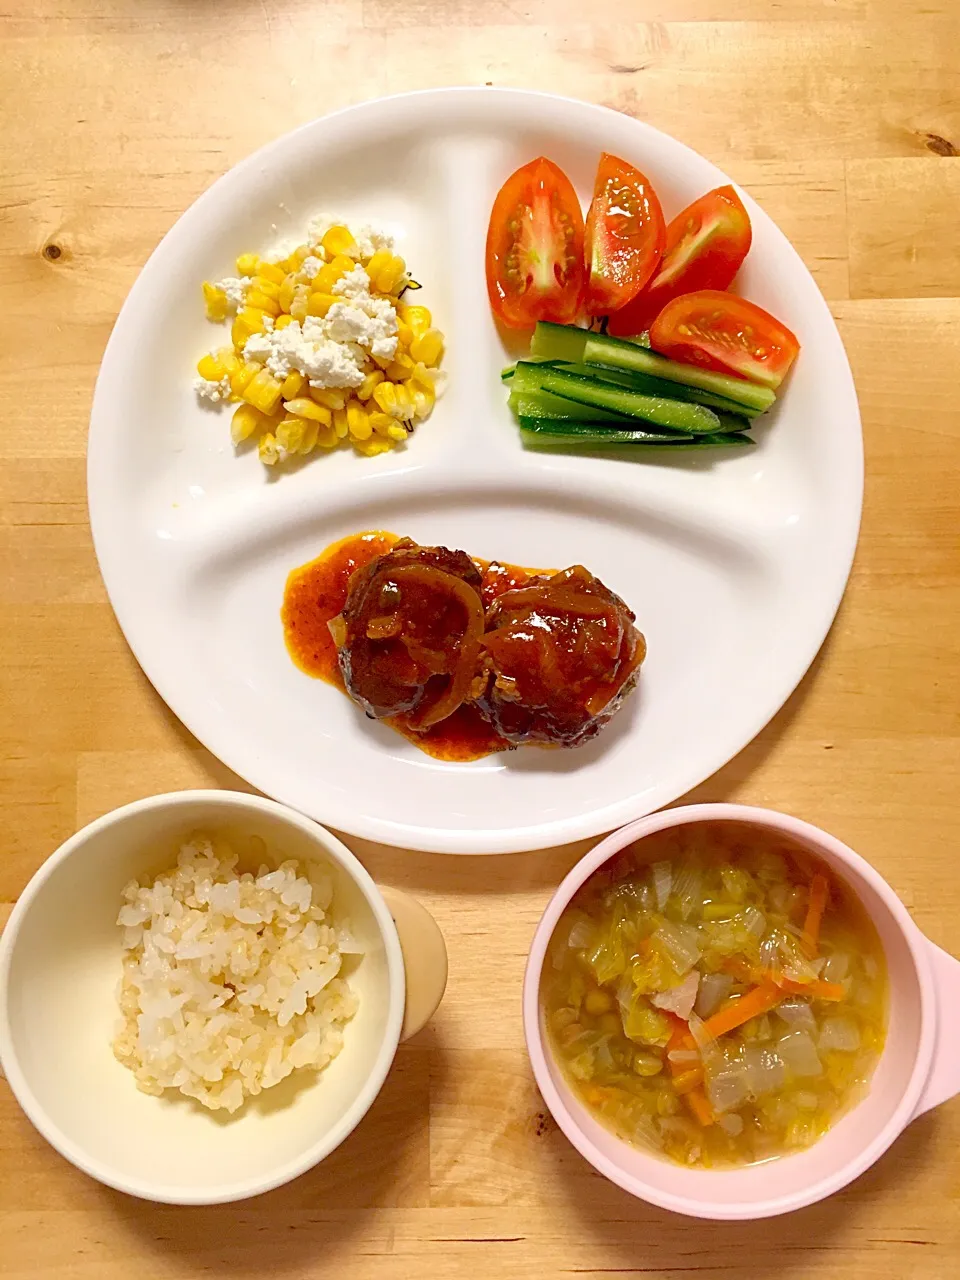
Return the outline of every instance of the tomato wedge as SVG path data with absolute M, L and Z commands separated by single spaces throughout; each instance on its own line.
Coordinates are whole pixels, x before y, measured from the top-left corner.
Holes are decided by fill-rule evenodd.
M 776 390 L 799 352 L 799 344 L 794 334 L 759 306 L 727 292 L 704 290 L 683 295 L 667 305 L 656 318 L 650 329 L 650 342 L 655 351 L 682 362 L 741 377 Z
M 665 224 L 660 203 L 650 182 L 638 169 L 607 153 L 603 153 L 598 167 L 593 198 L 586 222 L 586 258 L 589 275 L 585 303 L 587 311 L 593 315 L 604 315 L 623 307 L 635 297 L 656 271 L 664 248 Z
M 584 278 L 583 253 L 584 225 L 579 201 L 567 176 L 553 163 L 542 156 L 512 173 L 498 193 L 491 214 L 486 245 L 486 278 L 491 307 L 502 323 L 513 328 L 530 328 L 539 320 L 570 324 L 579 313 Z
M 731 285 L 750 248 L 752 231 L 749 215 L 733 187 L 727 184 L 697 199 L 667 225 L 664 254 L 659 268 L 648 285 L 633 301 L 610 317 L 608 331 L 615 336 L 632 336 L 644 332 L 666 304 L 682 294 L 706 289 L 725 290 Z

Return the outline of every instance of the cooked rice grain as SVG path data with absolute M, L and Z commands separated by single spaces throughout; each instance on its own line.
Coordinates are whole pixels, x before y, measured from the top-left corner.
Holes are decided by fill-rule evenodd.
M 222 842 L 198 836 L 180 848 L 176 867 L 142 886 L 134 880 L 125 887 L 118 922 L 123 928 L 123 975 L 117 993 L 123 1020 L 113 1046 L 117 1059 L 134 1072 L 139 1089 L 154 1096 L 171 1087 L 213 1109 L 237 1110 L 246 1099 L 280 1082 L 298 1068 L 322 1068 L 341 1051 L 344 1025 L 355 1013 L 358 999 L 339 975 L 342 952 L 358 950 L 347 934 L 330 921 L 333 878 L 318 865 L 285 860 L 275 871 L 261 865 L 257 875 L 237 873 L 238 856 Z

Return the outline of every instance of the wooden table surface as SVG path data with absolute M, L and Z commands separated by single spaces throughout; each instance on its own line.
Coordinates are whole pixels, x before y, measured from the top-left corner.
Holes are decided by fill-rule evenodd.
M 856 564 L 837 622 L 804 684 L 761 736 L 694 795 L 772 805 L 824 825 L 868 857 L 896 888 L 930 937 L 960 953 L 960 658 L 960 235 L 960 12 L 953 0 L 351 0 L 9 0 L 0 13 L 0 301 L 0 901 L 10 905 L 42 860 L 79 825 L 123 802 L 172 787 L 245 785 L 203 749 L 160 702 L 127 649 L 105 597 L 87 527 L 84 486 L 86 424 L 98 362 L 122 300 L 155 243 L 209 182 L 256 147 L 301 122 L 358 99 L 427 86 L 484 83 L 558 91 L 644 118 L 701 151 L 744 185 L 792 238 L 827 297 L 846 341 L 861 399 L 868 466 L 864 522 Z M 826 1204 L 762 1225 L 697 1224 L 638 1203 L 594 1174 L 555 1129 L 531 1081 L 517 1010 L 528 941 L 551 890 L 584 847 L 488 860 L 407 854 L 348 839 L 379 880 L 412 889 L 435 912 L 449 939 L 449 994 L 433 1024 L 400 1052 L 386 1088 L 359 1130 L 318 1171 L 248 1204 L 190 1211 L 141 1203 L 105 1189 L 70 1167 L 32 1130 L 0 1079 L 0 1275 L 33 1280 L 126 1280 L 130 1277 L 493 1277 L 709 1274 L 827 1280 L 947 1280 L 960 1274 L 960 1102 L 925 1116 L 855 1185 Z

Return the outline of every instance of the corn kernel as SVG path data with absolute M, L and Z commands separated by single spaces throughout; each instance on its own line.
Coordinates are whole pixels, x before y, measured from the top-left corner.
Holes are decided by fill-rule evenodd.
M 416 363 L 409 379 L 411 389 L 421 389 L 435 394 L 435 390 L 437 374 L 436 370 L 429 370 L 421 363 Z
M 374 362 L 380 369 L 385 370 L 392 362 L 393 357 L 384 357 L 375 355 L 371 353 L 371 357 Z
M 295 454 L 300 452 L 304 439 L 305 421 L 295 415 L 284 416 L 276 429 L 276 439 L 278 447 L 286 454 Z
M 365 375 L 363 382 L 356 391 L 357 398 L 364 402 L 370 399 L 376 386 L 384 379 L 384 374 L 380 369 L 375 369 Z
M 282 381 L 281 386 L 281 399 L 285 401 L 295 398 L 298 394 L 303 386 L 305 379 L 303 375 L 296 370 L 292 370 Z
M 301 443 L 298 452 L 301 456 L 308 454 L 316 447 L 318 435 L 321 428 L 326 429 L 325 425 L 309 419 L 303 419 L 303 434 Z
M 414 361 L 420 362 L 429 367 L 438 365 L 443 356 L 443 336 L 439 330 L 432 328 L 417 337 L 410 347 L 410 354 Z
M 381 412 L 374 412 L 369 414 L 369 422 L 373 432 L 387 439 L 389 430 L 395 425 L 395 420 L 388 414 Z
M 241 350 L 248 338 L 254 334 L 262 332 L 264 328 L 263 317 L 263 311 L 245 307 L 236 316 L 231 331 L 231 337 L 234 345 Z
M 338 410 L 344 408 L 348 397 L 346 391 L 308 386 L 308 393 L 313 400 L 331 410 Z
M 346 408 L 333 410 L 333 426 L 337 439 L 345 439 L 348 433 L 349 427 L 347 412 Z
M 305 397 L 288 400 L 284 402 L 284 408 L 287 413 L 327 424 L 332 422 L 332 411 L 327 407 L 317 403 L 313 399 Z
M 254 407 L 243 402 L 235 409 L 231 422 L 231 437 L 234 444 L 238 444 L 245 440 L 257 430 L 266 425 L 268 419 Z
M 317 424 L 318 428 L 316 447 L 326 449 L 334 449 L 340 442 L 341 437 L 338 435 L 334 425 Z
M 420 388 L 410 388 L 414 411 L 414 417 L 421 420 L 429 416 L 434 406 L 435 398 L 433 391 L 426 391 Z
M 231 376 L 241 367 L 242 361 L 234 350 L 232 346 L 225 346 L 218 349 L 214 354 L 216 358 L 222 367 L 223 373 L 227 376 Z
M 367 263 L 365 268 L 375 287 L 379 287 L 377 282 L 381 272 L 390 268 L 393 260 L 393 255 L 388 249 L 378 249 Z
M 382 382 L 374 389 L 373 398 L 381 412 L 389 415 L 395 401 L 396 388 L 394 384 L 387 382 Z
M 261 462 L 270 466 L 275 465 L 279 460 L 280 455 L 275 436 L 270 431 L 261 436 L 258 445 L 258 454 Z
M 411 395 L 404 386 L 388 382 L 383 382 L 376 387 L 373 398 L 382 411 L 393 418 L 400 420 L 408 419 L 413 417 L 413 401 Z
M 310 294 L 307 307 L 307 314 L 317 316 L 326 316 L 331 306 L 339 300 L 335 295 L 328 293 L 315 292 Z
M 415 366 L 414 361 L 405 353 L 398 351 L 390 365 L 386 367 L 385 374 L 386 378 L 393 381 L 404 381 L 411 377 Z
M 226 372 L 220 360 L 214 354 L 207 354 L 198 361 L 197 371 L 201 378 L 218 383 L 224 376 Z
M 246 388 L 255 376 L 261 371 L 262 367 L 259 363 L 250 361 L 243 363 L 230 377 L 231 390 L 237 395 L 242 396 Z
M 406 275 L 406 265 L 403 259 L 392 254 L 387 250 L 379 250 L 370 260 L 366 268 L 375 289 L 381 293 L 388 295 L 396 293 Z
M 280 289 L 285 278 L 281 272 L 281 279 L 277 281 L 263 274 L 264 264 L 261 264 L 260 270 L 257 276 L 253 280 L 251 287 L 266 296 L 275 300 L 279 298 Z
M 292 318 L 302 323 L 307 314 L 308 299 L 309 295 L 308 292 L 304 286 L 298 286 L 296 294 L 290 306 L 290 314 Z
M 355 265 L 352 259 L 342 255 L 338 255 L 320 269 L 312 282 L 312 291 L 322 293 L 331 294 L 334 286 L 344 275 L 353 270 Z
M 348 428 L 350 436 L 357 439 L 368 439 L 372 432 L 372 428 L 369 421 L 369 414 L 366 406 L 354 398 L 348 404 L 346 408 Z
M 289 312 L 291 304 L 296 293 L 297 283 L 294 273 L 288 273 L 284 278 L 278 289 L 277 299 L 283 312 Z
M 261 369 L 250 381 L 243 391 L 243 399 L 265 414 L 271 414 L 280 403 L 281 385 L 266 369 Z
M 229 303 L 225 291 L 209 282 L 204 282 L 202 286 L 207 320 L 214 322 L 221 322 L 226 319 L 229 309 Z
M 247 276 L 251 277 L 257 274 L 260 260 L 258 255 L 254 253 L 244 253 L 239 256 L 236 261 L 236 266 L 238 274 L 242 277 Z
M 395 307 L 399 299 L 399 295 L 403 290 L 408 279 L 408 271 L 404 258 L 395 255 L 392 265 L 392 279 L 389 288 L 385 288 L 385 292 L 391 295 L 391 302 Z
M 365 456 L 374 456 L 389 451 L 393 446 L 392 442 L 380 436 L 373 436 L 365 440 L 353 440 L 355 450 L 359 453 Z
M 387 433 L 388 438 L 396 442 L 405 442 L 408 437 L 408 433 L 400 425 L 394 424 L 388 428 Z
M 334 259 L 338 256 L 346 256 L 353 260 L 359 259 L 360 253 L 356 241 L 347 227 L 342 225 L 336 225 L 329 228 L 322 237 L 320 243 L 329 258 Z
M 280 314 L 281 308 L 277 300 L 263 293 L 254 286 L 247 292 L 245 300 L 247 307 L 258 310 L 275 317 Z
M 259 261 L 256 273 L 257 280 L 266 280 L 279 287 L 283 282 L 285 278 L 285 274 L 279 264 Z
M 285 328 L 289 325 L 294 322 L 295 317 L 290 314 L 281 314 L 276 319 L 274 327 L 275 331 L 281 330 Z
M 397 308 L 399 319 L 413 330 L 415 336 L 420 336 L 432 326 L 432 315 L 428 308 L 424 306 L 400 303 Z
M 397 332 L 398 346 L 401 350 L 409 347 L 416 336 L 412 328 L 403 321 L 398 319 Z

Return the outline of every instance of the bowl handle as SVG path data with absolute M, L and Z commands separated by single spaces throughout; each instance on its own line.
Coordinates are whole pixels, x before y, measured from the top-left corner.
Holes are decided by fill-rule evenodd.
M 405 1041 L 422 1029 L 437 1009 L 444 993 L 448 974 L 447 952 L 443 936 L 434 918 L 417 900 L 398 889 L 380 886 L 380 891 L 396 924 L 404 961 L 406 980 L 406 1000 L 401 1039 Z
M 925 939 L 928 948 L 937 1008 L 937 1031 L 931 1070 L 913 1116 L 915 1118 L 960 1092 L 960 985 L 960 962 L 935 944 Z

